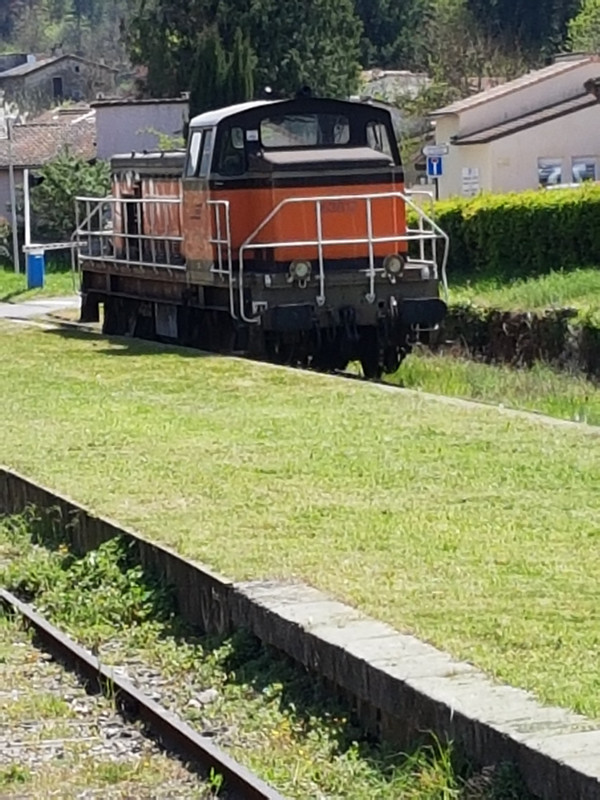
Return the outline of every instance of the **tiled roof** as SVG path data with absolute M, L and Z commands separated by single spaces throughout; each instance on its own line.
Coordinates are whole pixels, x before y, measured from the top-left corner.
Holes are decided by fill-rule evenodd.
M 479 131 L 452 139 L 452 145 L 466 145 L 486 143 L 557 118 L 565 116 L 585 108 L 598 105 L 596 98 L 589 94 L 585 93 L 569 100 L 549 106 L 545 108 Z
M 112 106 L 156 105 L 181 104 L 189 104 L 189 98 L 181 96 L 180 97 L 160 98 L 137 98 L 119 97 L 99 99 L 94 101 L 90 104 L 92 108 Z
M 524 88 L 536 85 L 546 80 L 569 72 L 589 63 L 599 60 L 597 56 L 584 56 L 570 60 L 559 61 L 544 68 L 533 71 L 505 83 L 475 94 L 432 112 L 430 116 L 441 116 L 451 114 L 457 114 L 476 107 L 487 102 L 503 97 Z
M 74 60 L 117 73 L 118 70 L 101 63 L 91 61 L 81 57 L 69 54 L 60 55 L 37 60 L 33 62 L 22 64 L 11 69 L 0 72 L 0 82 L 5 78 L 19 77 L 49 66 L 65 59 Z
M 63 123 L 14 125 L 13 130 L 12 155 L 14 166 L 19 168 L 38 167 L 54 159 L 67 147 L 71 155 L 89 160 L 96 157 L 96 127 L 94 114 L 90 113 L 67 125 Z M 9 144 L 7 140 L 0 140 L 0 170 L 9 166 Z
M 71 105 L 62 105 L 56 108 L 47 110 L 42 112 L 38 115 L 28 121 L 33 124 L 47 124 L 54 123 L 69 125 L 75 120 L 90 112 L 91 107 L 86 103 Z

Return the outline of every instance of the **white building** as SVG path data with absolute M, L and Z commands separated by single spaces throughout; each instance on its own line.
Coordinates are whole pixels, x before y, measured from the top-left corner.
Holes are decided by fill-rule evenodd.
M 449 144 L 449 154 L 441 158 L 442 174 L 438 179 L 440 199 L 458 195 L 469 196 L 482 191 L 495 192 L 522 191 L 540 186 L 600 179 L 600 103 L 583 85 L 588 81 L 600 77 L 600 57 L 579 55 L 557 60 L 554 64 L 474 95 L 433 112 L 436 131 L 436 144 Z
M 159 133 L 170 139 L 182 138 L 189 114 L 189 104 L 186 97 L 166 99 L 149 99 L 135 100 L 122 98 L 99 100 L 91 104 L 96 113 L 97 147 L 97 158 L 108 159 L 114 155 L 131 151 L 155 150 L 159 145 Z

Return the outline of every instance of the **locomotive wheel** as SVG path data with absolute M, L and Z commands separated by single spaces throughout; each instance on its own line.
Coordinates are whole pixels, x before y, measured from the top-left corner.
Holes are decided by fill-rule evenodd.
M 295 347 L 293 343 L 286 342 L 277 334 L 268 332 L 265 336 L 265 345 L 267 360 L 280 365 L 288 365 L 293 363 Z
M 321 342 L 321 346 L 314 354 L 311 360 L 311 367 L 317 371 L 330 372 L 344 370 L 348 363 L 349 359 L 342 349 L 342 344 L 337 336 L 336 338 L 330 341 L 326 340 Z
M 360 331 L 359 350 L 359 359 L 362 369 L 364 377 L 369 380 L 376 380 L 381 377 L 383 370 L 383 366 L 381 362 L 381 355 L 378 332 L 376 328 L 372 327 L 365 327 Z

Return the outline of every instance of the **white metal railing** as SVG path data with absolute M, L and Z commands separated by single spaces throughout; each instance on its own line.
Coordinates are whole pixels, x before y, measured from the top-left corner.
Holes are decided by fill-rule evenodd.
M 233 260 L 231 236 L 230 207 L 229 201 L 223 200 L 217 200 L 206 203 L 213 209 L 214 232 L 209 241 L 216 248 L 217 258 L 210 271 L 228 282 L 230 313 L 232 318 L 236 319 L 233 267 Z M 223 211 L 224 219 L 220 219 Z
M 324 249 L 331 246 L 364 244 L 367 248 L 369 266 L 360 272 L 366 273 L 369 285 L 366 296 L 367 302 L 372 303 L 376 300 L 375 285 L 377 275 L 385 274 L 384 267 L 375 267 L 374 246 L 383 243 L 418 242 L 420 258 L 418 264 L 432 269 L 434 279 L 440 279 L 447 299 L 447 285 L 446 268 L 448 255 L 449 237 L 428 214 L 410 198 L 416 195 L 429 193 L 417 190 L 409 194 L 397 191 L 371 194 L 320 196 L 284 199 L 272 210 L 246 239 L 239 249 L 239 279 L 238 283 L 240 314 L 242 320 L 249 323 L 259 322 L 259 316 L 248 316 L 244 309 L 244 257 L 247 251 L 266 249 L 303 247 L 316 247 L 318 255 L 318 274 L 319 292 L 316 298 L 317 305 L 323 306 L 326 300 L 325 285 Z M 316 239 L 262 242 L 255 241 L 265 227 L 288 205 L 314 204 L 316 219 Z M 323 234 L 322 203 L 364 201 L 366 212 L 367 236 L 335 239 L 324 239 Z M 418 229 L 407 228 L 405 233 L 382 237 L 373 235 L 373 216 L 372 201 L 395 198 L 402 201 L 416 212 L 419 222 Z M 437 249 L 438 239 L 444 243 L 444 249 L 440 264 L 438 264 Z M 431 258 L 426 257 L 426 243 L 431 242 Z
M 71 237 L 73 272 L 80 272 L 82 261 L 119 263 L 129 267 L 148 267 L 158 270 L 184 270 L 186 265 L 173 263 L 173 256 L 180 257 L 183 235 L 161 235 L 153 232 L 157 226 L 168 227 L 170 221 L 169 212 L 163 209 L 173 205 L 179 209 L 181 205 L 181 196 L 159 196 L 141 198 L 105 197 L 76 197 L 76 229 Z M 206 203 L 213 211 L 209 243 L 215 247 L 216 257 L 210 270 L 228 283 L 231 316 L 236 317 L 231 236 L 230 203 L 225 200 L 210 200 Z M 136 230 L 130 231 L 126 208 L 133 203 Z M 123 250 L 115 250 L 116 241 L 121 241 Z M 115 217 L 120 214 L 119 224 L 115 226 Z
M 155 233 L 157 223 L 168 229 L 169 222 L 168 211 L 165 222 L 165 208 L 176 207 L 178 217 L 181 204 L 181 196 L 158 196 L 135 198 L 107 196 L 103 198 L 93 197 L 76 197 L 76 228 L 72 238 L 76 246 L 78 266 L 83 262 L 109 262 L 132 267 L 147 267 L 157 270 L 186 270 L 181 254 L 182 235 Z M 133 218 L 129 216 L 128 209 L 133 207 Z M 115 219 L 119 215 L 119 225 L 115 225 Z
M 433 278 L 440 281 L 447 299 L 447 282 L 446 271 L 449 239 L 434 220 L 415 202 L 416 196 L 423 195 L 433 203 L 430 193 L 423 190 L 411 190 L 357 195 L 353 194 L 288 198 L 281 201 L 262 221 L 240 246 L 235 271 L 231 235 L 230 203 L 226 200 L 208 200 L 207 204 L 213 211 L 208 242 L 214 247 L 215 255 L 211 262 L 211 272 L 228 283 L 230 314 L 248 323 L 258 322 L 259 316 L 248 316 L 245 310 L 244 290 L 245 258 L 250 251 L 263 249 L 315 247 L 318 255 L 318 293 L 315 301 L 322 307 L 326 301 L 325 249 L 334 246 L 365 245 L 368 257 L 366 268 L 360 270 L 368 280 L 367 302 L 374 303 L 376 298 L 376 278 L 385 273 L 385 268 L 375 266 L 375 245 L 384 243 L 417 242 L 419 249 L 419 260 L 408 259 L 406 266 L 428 267 Z M 140 198 L 108 197 L 77 197 L 76 202 L 76 229 L 72 236 L 73 270 L 80 272 L 82 262 L 109 262 L 130 267 L 147 267 L 157 270 L 185 270 L 182 254 L 183 235 L 153 233 L 158 227 L 168 231 L 172 220 L 168 208 L 176 206 L 178 217 L 182 201 L 180 196 L 156 196 Z M 300 240 L 256 241 L 261 233 L 285 206 L 313 204 L 315 212 L 316 238 Z M 323 234 L 323 204 L 357 201 L 365 203 L 366 237 L 325 238 Z M 404 233 L 387 236 L 375 236 L 373 230 L 373 201 L 398 199 L 416 212 L 418 221 L 417 228 L 407 227 Z M 133 217 L 128 217 L 127 208 L 132 203 L 135 207 Z M 438 247 L 440 240 L 443 244 L 442 258 L 438 260 Z M 181 259 L 181 263 L 174 263 L 174 258 Z M 236 281 L 238 296 L 236 304 Z

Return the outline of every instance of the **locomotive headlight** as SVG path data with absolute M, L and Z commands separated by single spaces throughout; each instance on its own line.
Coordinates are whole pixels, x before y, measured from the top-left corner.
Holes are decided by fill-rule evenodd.
M 290 273 L 291 277 L 299 281 L 306 281 L 310 276 L 312 270 L 312 266 L 310 262 L 305 260 L 293 260 L 290 265 Z
M 383 266 L 388 275 L 395 278 L 401 276 L 404 268 L 404 261 L 401 255 L 393 254 L 385 257 L 383 262 Z

